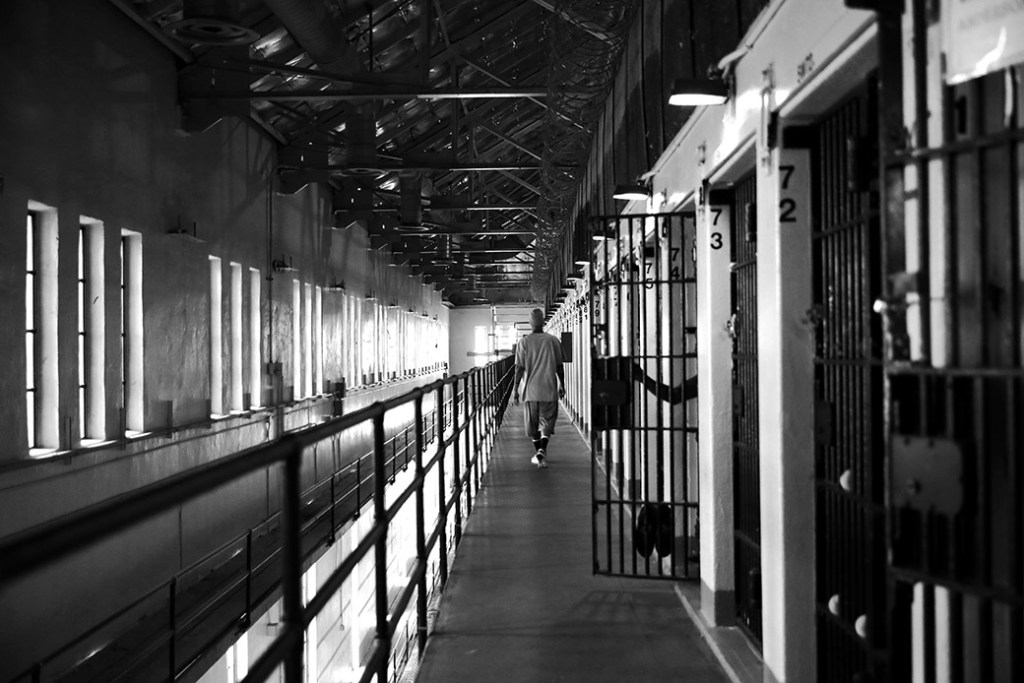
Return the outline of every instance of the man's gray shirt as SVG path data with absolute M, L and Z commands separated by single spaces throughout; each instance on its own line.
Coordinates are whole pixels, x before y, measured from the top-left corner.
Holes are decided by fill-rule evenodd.
M 558 385 L 556 373 L 563 361 L 561 343 L 557 337 L 543 332 L 534 332 L 522 338 L 516 347 L 516 365 L 523 368 L 525 376 L 522 401 L 556 401 L 558 397 Z

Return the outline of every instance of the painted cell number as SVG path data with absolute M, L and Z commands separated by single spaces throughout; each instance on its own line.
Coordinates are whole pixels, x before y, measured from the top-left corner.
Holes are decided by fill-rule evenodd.
M 712 249 L 717 250 L 721 249 L 723 246 L 723 236 L 721 232 L 712 232 L 710 236 L 711 240 L 710 244 Z M 710 209 L 712 216 L 712 226 L 717 226 L 720 217 L 722 213 L 722 209 L 713 207 Z
M 782 223 L 793 222 L 797 221 L 796 215 L 797 203 L 795 199 L 787 197 L 780 200 L 779 205 L 779 221 Z M 795 165 L 780 165 L 781 185 L 781 190 L 787 190 L 792 176 L 795 171 Z

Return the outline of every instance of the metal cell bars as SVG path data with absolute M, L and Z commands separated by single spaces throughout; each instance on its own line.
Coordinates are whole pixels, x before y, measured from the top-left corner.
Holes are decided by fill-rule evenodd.
M 812 240 L 814 306 L 810 317 L 815 326 L 816 464 L 816 520 L 818 669 L 820 681 L 848 681 L 853 677 L 873 677 L 882 667 L 884 629 L 865 626 L 883 623 L 885 604 L 884 463 L 881 325 L 871 308 L 881 289 L 879 222 L 879 196 L 870 161 L 877 158 L 877 110 L 871 86 L 844 102 L 816 126 L 814 154 L 814 216 Z
M 1024 104 L 1019 67 L 942 89 L 941 111 L 942 135 L 918 136 L 914 151 L 893 150 L 887 157 L 887 207 L 904 197 L 901 178 L 915 176 L 920 186 L 919 224 L 904 226 L 902 213 L 890 212 L 891 232 L 904 227 L 907 251 L 924 251 L 925 270 L 917 275 L 917 287 L 930 287 L 930 318 L 922 328 L 922 347 L 929 351 L 932 367 L 890 360 L 886 367 L 890 406 L 889 469 L 889 511 L 891 680 L 939 680 L 942 671 L 953 681 L 1006 681 L 1024 679 L 1024 463 L 1021 456 L 1024 337 L 1022 333 L 1022 216 L 1024 177 L 1020 162 L 1024 144 Z M 913 2 L 914 43 L 927 39 L 928 19 L 926 3 Z M 915 97 L 919 102 L 936 89 L 923 67 L 914 72 Z M 887 308 L 887 327 L 914 330 L 902 305 Z M 886 269 L 894 283 L 906 267 L 898 250 L 889 248 Z M 889 297 L 902 297 L 894 287 Z
M 761 640 L 761 584 L 758 367 L 756 230 L 754 224 L 756 193 L 755 175 L 751 175 L 737 183 L 733 189 L 731 276 L 733 310 L 730 327 L 733 344 L 733 449 L 734 487 L 734 542 L 737 622 L 758 644 Z
M 7 538 L 0 545 L 0 588 L 25 578 L 53 562 L 92 547 L 120 531 L 258 471 L 273 468 L 279 470 L 280 493 L 279 549 L 254 568 L 251 536 L 246 535 L 246 563 L 249 571 L 265 571 L 270 560 L 279 562 L 284 614 L 281 633 L 252 667 L 245 681 L 263 681 L 281 666 L 289 683 L 303 681 L 303 632 L 321 610 L 326 607 L 359 562 L 372 554 L 377 623 L 372 646 L 362 659 L 362 680 L 388 681 L 389 663 L 395 659 L 396 631 L 415 595 L 418 650 L 421 654 L 426 632 L 426 577 L 429 557 L 438 556 L 441 586 L 447 579 L 448 562 L 459 538 L 451 530 L 460 528 L 479 484 L 477 479 L 489 454 L 511 391 L 513 363 L 507 358 L 482 368 L 416 389 L 403 396 L 381 402 L 332 421 L 228 457 L 199 470 L 181 474 L 128 495 Z M 302 487 L 303 471 L 319 446 L 330 453 L 340 434 L 370 425 L 374 446 L 371 473 L 355 477 L 372 491 L 374 523 L 303 608 L 301 597 L 301 566 L 307 556 L 305 531 L 328 515 L 334 523 L 334 509 L 308 520 Z M 390 411 L 413 407 L 415 444 L 411 445 L 416 477 L 401 491 L 386 491 L 390 452 L 384 424 Z M 388 529 L 409 501 L 416 498 L 416 561 L 404 586 L 388 586 Z M 153 634 L 154 641 L 141 648 L 151 655 L 145 663 L 151 667 L 158 651 L 163 653 L 172 680 L 181 675 L 194 659 L 177 647 L 174 621 L 170 630 Z M 439 493 L 436 517 L 428 520 L 423 503 L 424 487 L 436 478 Z M 432 423 L 450 426 L 428 451 L 426 436 Z M 424 415 L 423 403 L 436 395 L 432 415 Z M 38 680 L 43 668 L 35 666 L 23 680 Z M 245 590 L 247 606 L 258 598 Z M 170 615 L 179 614 L 172 597 Z M 245 626 L 253 620 L 246 613 Z M 176 595 L 173 579 L 170 595 Z
M 695 265 L 690 258 L 694 242 L 695 224 L 693 214 L 654 214 L 593 218 L 589 225 L 596 244 L 591 273 L 590 327 L 592 348 L 591 425 L 593 508 L 592 540 L 594 573 L 669 579 L 697 579 L 697 406 L 688 390 L 696 373 L 696 328 Z
M 551 322 L 551 332 L 557 335 L 566 332 L 571 333 L 571 362 L 565 363 L 566 394 L 562 402 L 573 421 L 585 438 L 589 439 L 589 424 L 590 372 L 591 368 L 589 342 L 590 330 L 589 319 L 590 291 L 584 291 L 560 309 Z

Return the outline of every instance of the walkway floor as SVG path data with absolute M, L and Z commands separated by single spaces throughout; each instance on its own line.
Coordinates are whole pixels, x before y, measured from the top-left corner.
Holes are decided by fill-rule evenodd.
M 531 464 L 532 446 L 521 430 L 517 407 L 511 405 L 509 418 L 502 430 L 483 489 L 470 518 L 441 603 L 439 616 L 421 665 L 417 683 L 582 681 L 597 682 L 670 681 L 724 683 L 726 679 L 668 583 L 592 576 L 589 449 L 573 427 L 566 425 L 554 438 L 549 449 L 550 468 L 541 471 Z

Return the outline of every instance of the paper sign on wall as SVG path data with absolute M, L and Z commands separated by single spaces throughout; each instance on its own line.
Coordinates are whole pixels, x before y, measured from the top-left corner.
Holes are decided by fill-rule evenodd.
M 946 80 L 948 84 L 960 83 L 1014 64 L 1024 62 L 1024 0 L 945 0 L 943 6 L 943 20 L 947 63 Z

